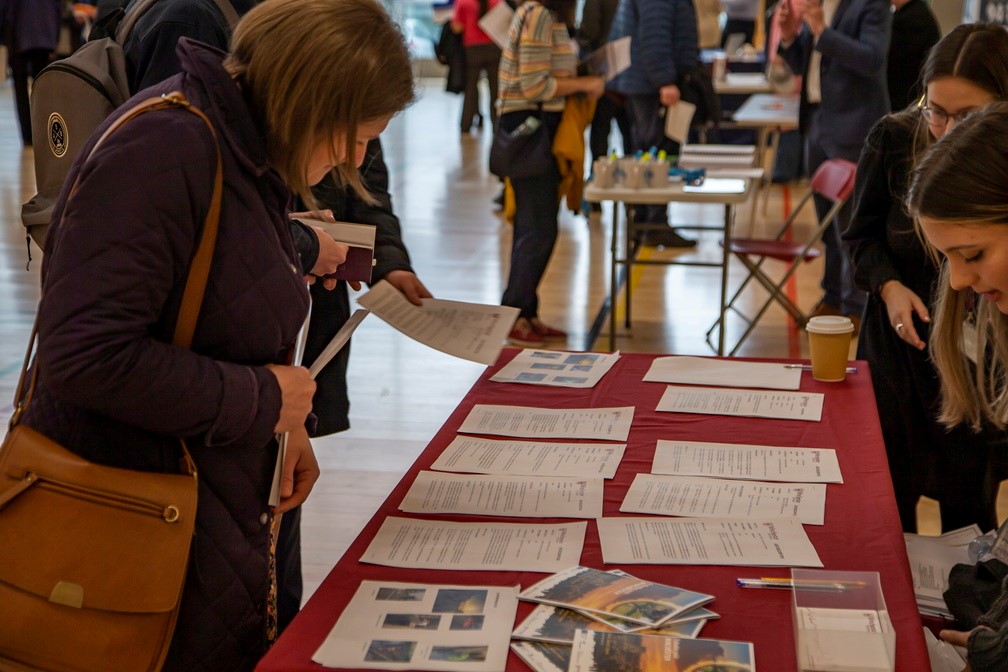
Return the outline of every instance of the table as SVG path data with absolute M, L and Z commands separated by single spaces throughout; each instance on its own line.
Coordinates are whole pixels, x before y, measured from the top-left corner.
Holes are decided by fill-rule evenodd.
M 771 174 L 781 131 L 798 129 L 799 94 L 786 95 L 766 93 L 753 93 L 734 113 L 732 118 L 734 126 L 757 129 L 757 153 L 761 167 L 766 159 L 766 151 L 773 136 L 772 150 L 769 161 Z M 755 220 L 757 198 L 754 198 L 750 222 Z M 765 179 L 760 185 L 760 191 L 765 190 Z
M 512 404 L 565 408 L 637 405 L 624 459 L 614 479 L 605 484 L 604 515 L 615 516 L 635 473 L 649 471 L 657 438 L 836 448 L 845 483 L 828 485 L 825 526 L 805 526 L 827 570 L 878 571 L 896 634 L 896 672 L 917 672 L 930 669 L 880 430 L 866 362 L 856 362 L 858 370 L 843 383 L 818 383 L 803 373 L 802 390 L 826 393 L 823 420 L 819 423 L 661 413 L 653 411 L 666 385 L 641 382 L 653 355 L 625 355 L 593 390 L 492 383 L 487 379 L 517 352 L 505 349 L 497 363 L 478 380 L 305 607 L 256 669 L 260 672 L 319 672 L 324 669 L 310 660 L 362 580 L 528 586 L 546 576 L 538 573 L 508 572 L 454 572 L 380 567 L 356 562 L 387 515 L 411 516 L 396 509 L 418 471 L 428 467 L 455 436 L 458 428 L 475 403 Z M 754 642 L 758 671 L 788 672 L 796 669 L 789 591 L 740 589 L 735 586 L 736 576 L 788 576 L 787 568 L 772 568 L 624 565 L 624 569 L 643 578 L 717 595 L 710 607 L 722 617 L 708 623 L 701 636 Z M 582 559 L 584 565 L 610 570 L 602 561 L 596 525 L 589 523 Z M 507 672 L 526 671 L 525 665 L 512 653 L 508 659 Z M 528 603 L 519 604 L 519 622 L 532 610 Z M 488 520 L 469 516 L 442 516 L 451 520 Z M 538 522 L 566 522 L 557 518 Z M 495 521 L 521 521 L 496 517 Z
M 610 243 L 609 314 L 609 351 L 615 351 L 616 325 L 615 307 L 619 290 L 618 267 L 622 264 L 627 269 L 625 324 L 629 329 L 631 322 L 631 284 L 629 280 L 629 272 L 633 264 L 666 265 L 686 265 L 716 267 L 721 267 L 719 321 L 722 326 L 717 353 L 723 356 L 725 343 L 724 330 L 728 267 L 730 259 L 729 246 L 731 238 L 735 206 L 749 199 L 751 182 L 745 178 L 743 191 L 739 193 L 693 192 L 684 191 L 684 185 L 680 182 L 661 188 L 628 189 L 618 186 L 603 189 L 589 183 L 584 192 L 584 198 L 589 202 L 614 201 Z M 639 260 L 635 258 L 636 247 L 632 243 L 632 226 L 629 218 L 625 218 L 624 256 L 619 256 L 619 204 L 622 203 L 661 205 L 676 202 L 724 205 L 724 219 L 722 227 L 692 225 L 675 227 L 689 229 L 709 229 L 716 228 L 723 231 L 722 259 L 717 263 L 674 259 L 664 260 Z
M 746 94 L 769 93 L 773 91 L 773 87 L 762 72 L 727 72 L 724 80 L 713 80 L 713 85 L 716 93 L 720 95 L 733 95 Z

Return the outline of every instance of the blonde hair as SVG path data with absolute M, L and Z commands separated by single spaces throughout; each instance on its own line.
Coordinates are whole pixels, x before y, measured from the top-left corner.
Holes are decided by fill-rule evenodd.
M 942 398 L 939 420 L 950 427 L 966 421 L 978 430 L 984 420 L 1000 429 L 1008 425 L 1008 317 L 987 301 L 978 301 L 972 289 L 955 290 L 951 287 L 948 261 L 943 261 L 941 269 L 929 349 L 940 378 Z M 907 197 L 908 211 L 918 224 L 921 217 L 967 227 L 1004 226 L 1008 236 L 1008 102 L 994 102 L 963 120 L 929 149 L 915 168 Z M 966 353 L 964 322 L 976 326 L 976 350 Z
M 225 67 L 244 89 L 254 111 L 265 130 L 269 163 L 278 171 L 290 189 L 311 207 L 316 207 L 307 180 L 308 159 L 321 142 L 330 146 L 338 133 L 345 139 L 345 158 L 333 169 L 340 183 L 348 185 L 362 198 L 370 202 L 374 199 L 362 183 L 355 161 L 357 136 L 359 125 L 386 119 L 406 107 L 414 98 L 414 84 L 408 50 L 402 33 L 376 0 L 266 0 L 249 11 L 235 28 Z

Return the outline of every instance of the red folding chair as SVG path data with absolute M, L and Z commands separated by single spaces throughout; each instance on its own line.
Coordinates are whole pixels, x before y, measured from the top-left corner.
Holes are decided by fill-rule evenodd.
M 822 252 L 817 246 L 826 229 L 852 194 L 857 164 L 841 159 L 832 159 L 821 164 L 812 177 L 810 188 L 772 238 L 737 238 L 730 241 L 729 250 L 748 270 L 747 276 L 733 296 L 723 308 L 722 315 L 730 310 L 740 316 L 748 326 L 728 355 L 733 356 L 748 337 L 769 307 L 775 302 L 782 306 L 802 328 L 810 317 L 782 291 L 785 284 L 803 263 L 809 262 L 821 256 Z M 791 237 L 792 226 L 807 204 L 812 203 L 814 194 L 830 199 L 832 206 L 826 214 L 817 224 L 811 237 L 803 242 L 792 242 Z M 752 279 L 766 290 L 768 297 L 751 318 L 734 304 Z M 775 280 L 764 271 L 763 264 L 769 259 L 786 263 L 784 274 Z M 715 321 L 706 334 L 709 343 L 713 332 L 724 320 Z

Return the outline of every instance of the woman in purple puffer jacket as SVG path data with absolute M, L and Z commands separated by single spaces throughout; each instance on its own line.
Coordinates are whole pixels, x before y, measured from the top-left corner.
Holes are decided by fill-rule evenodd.
M 145 98 L 177 90 L 211 119 L 219 137 L 223 160 L 224 190 L 220 228 L 206 292 L 191 351 L 170 345 L 188 269 L 210 201 L 216 164 L 213 137 L 197 116 L 171 109 L 143 114 L 109 137 L 89 159 L 80 159 L 68 178 L 47 238 L 39 319 L 38 386 L 23 422 L 91 461 L 138 470 L 177 471 L 180 438 L 185 438 L 199 471 L 199 499 L 195 534 L 179 618 L 165 669 L 251 670 L 268 645 L 269 533 L 272 516 L 303 502 L 319 474 L 305 426 L 314 386 L 305 369 L 286 365 L 308 307 L 308 295 L 291 240 L 287 211 L 291 190 L 312 204 L 310 188 L 332 170 L 367 199 L 357 171 L 367 145 L 414 96 L 409 56 L 401 33 L 375 0 L 267 0 L 248 13 L 235 29 L 230 55 L 183 38 L 177 47 L 183 73 L 136 95 L 112 119 Z M 267 504 L 280 432 L 289 432 L 283 498 L 274 512 Z M 78 155 L 86 158 L 104 125 Z M 69 185 L 77 180 L 77 191 L 68 199 Z

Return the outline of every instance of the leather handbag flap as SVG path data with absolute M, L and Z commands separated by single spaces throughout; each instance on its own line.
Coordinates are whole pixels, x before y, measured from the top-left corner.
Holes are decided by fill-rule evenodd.
M 0 536 L 3 558 L 0 564 L 0 582 L 67 606 L 130 613 L 160 613 L 172 610 L 180 598 L 195 521 L 197 488 L 194 475 L 138 472 L 93 464 L 74 454 L 29 427 L 19 425 L 9 432 L 0 451 Z

